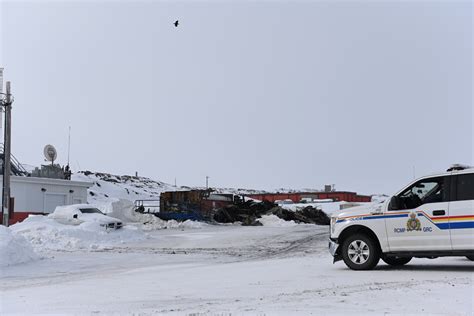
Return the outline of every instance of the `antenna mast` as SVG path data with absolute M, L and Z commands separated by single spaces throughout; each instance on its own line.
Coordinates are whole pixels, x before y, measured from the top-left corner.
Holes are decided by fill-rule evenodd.
M 70 142 L 71 130 L 71 126 L 69 126 L 68 141 L 68 151 L 67 160 L 67 164 L 69 167 L 70 159 Z

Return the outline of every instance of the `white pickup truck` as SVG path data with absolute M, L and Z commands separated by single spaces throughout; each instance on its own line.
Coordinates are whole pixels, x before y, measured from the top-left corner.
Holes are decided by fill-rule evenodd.
M 466 256 L 469 260 L 474 260 L 474 168 L 460 165 L 453 165 L 444 173 L 423 177 L 412 182 L 382 204 L 352 208 L 335 214 L 331 218 L 329 249 L 335 261 L 343 260 L 348 267 L 354 270 L 366 270 L 373 269 L 381 259 L 388 264 L 398 266 L 408 263 L 413 257 L 434 258 L 442 256 Z

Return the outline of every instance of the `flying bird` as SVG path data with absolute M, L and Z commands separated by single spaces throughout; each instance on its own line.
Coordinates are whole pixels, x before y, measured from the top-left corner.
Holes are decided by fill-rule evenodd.
M 177 19 L 174 23 L 174 25 L 176 28 L 177 26 L 178 28 L 179 22 Z

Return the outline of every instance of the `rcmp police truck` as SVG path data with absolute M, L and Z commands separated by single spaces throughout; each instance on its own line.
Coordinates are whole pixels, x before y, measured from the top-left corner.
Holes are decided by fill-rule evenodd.
M 442 256 L 466 256 L 469 260 L 474 260 L 474 168 L 460 165 L 453 165 L 444 173 L 423 177 L 412 182 L 382 204 L 352 208 L 335 214 L 331 218 L 329 249 L 334 258 L 334 262 L 343 260 L 348 267 L 354 270 L 366 270 L 373 269 L 381 259 L 389 265 L 400 266 L 409 262 L 413 257 L 428 258 L 434 258 Z

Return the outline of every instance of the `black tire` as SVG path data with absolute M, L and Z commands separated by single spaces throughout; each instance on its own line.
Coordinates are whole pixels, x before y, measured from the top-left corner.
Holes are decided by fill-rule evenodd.
M 342 257 L 345 263 L 350 269 L 355 270 L 370 270 L 374 268 L 378 263 L 380 259 L 380 250 L 378 244 L 370 237 L 364 234 L 357 234 L 348 237 L 343 241 L 342 248 Z
M 412 257 L 387 257 L 383 256 L 382 259 L 383 261 L 389 265 L 394 266 L 402 266 L 406 264 L 411 261 Z
M 474 261 L 474 255 L 469 255 L 471 256 L 467 256 L 465 257 L 472 261 Z

